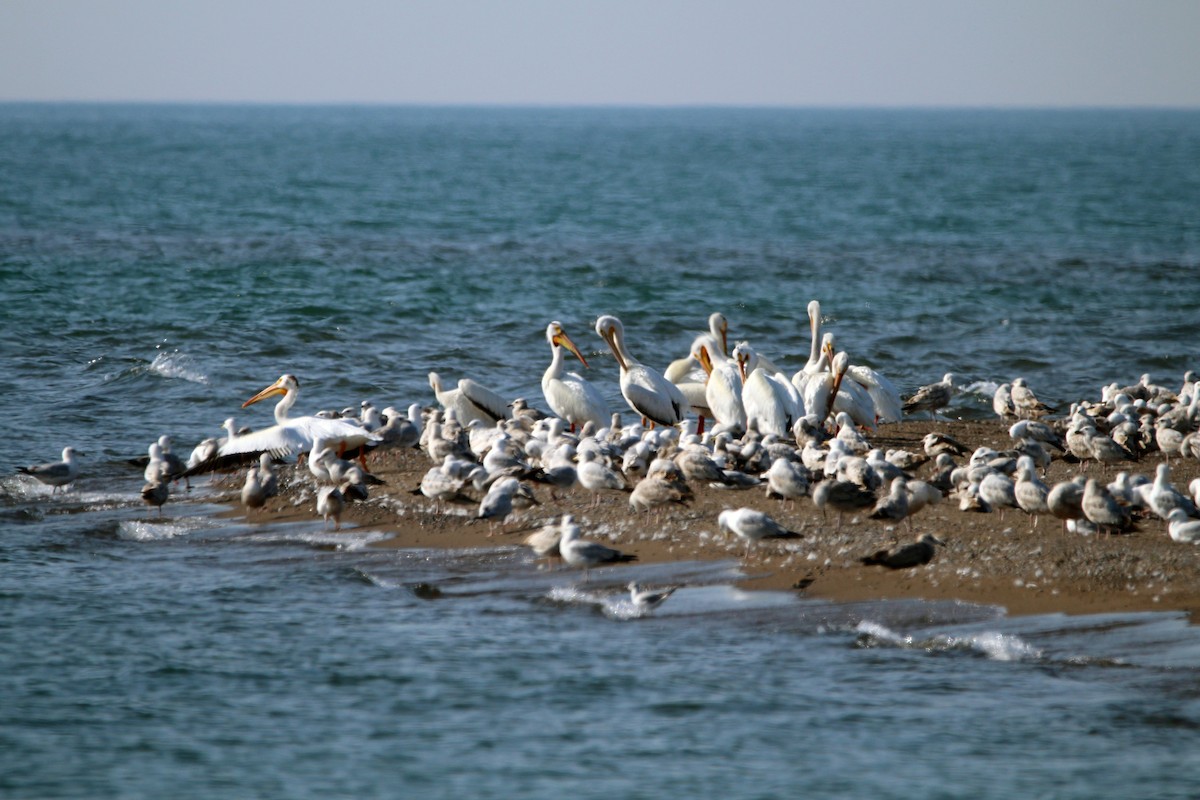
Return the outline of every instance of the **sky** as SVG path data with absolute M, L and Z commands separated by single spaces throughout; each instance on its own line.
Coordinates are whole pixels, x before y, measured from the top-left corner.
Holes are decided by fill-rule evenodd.
M 1200 0 L 726 0 L 479 0 L 0 0 L 0 101 L 81 101 L 406 104 L 1021 107 L 1200 107 Z

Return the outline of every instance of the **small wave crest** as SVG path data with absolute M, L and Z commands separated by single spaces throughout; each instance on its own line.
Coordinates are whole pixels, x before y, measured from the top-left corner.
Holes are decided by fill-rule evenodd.
M 143 542 L 169 540 L 188 533 L 193 530 L 193 526 L 174 521 L 134 520 L 122 520 L 118 526 L 117 531 L 118 538 L 129 541 L 139 541 Z
M 168 378 L 176 378 L 203 385 L 209 385 L 209 377 L 196 367 L 193 357 L 174 349 L 172 352 L 160 351 L 148 367 L 146 371 Z
M 1042 652 L 1017 636 L 995 632 L 984 632 L 976 635 L 964 636 L 938 635 L 922 638 L 901 634 L 881 624 L 869 621 L 862 621 L 854 628 L 858 634 L 855 645 L 862 648 L 883 647 L 894 647 L 904 649 L 920 649 L 931 653 L 960 652 L 974 653 L 995 661 L 1025 661 L 1042 659 Z

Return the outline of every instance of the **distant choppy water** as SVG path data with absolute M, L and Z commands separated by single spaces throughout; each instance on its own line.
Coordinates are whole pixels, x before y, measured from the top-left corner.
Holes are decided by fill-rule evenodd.
M 1065 403 L 1146 373 L 1169 385 L 1200 365 L 1200 113 L 417 109 L 0 106 L 0 405 L 0 465 L 48 460 L 69 443 L 88 453 L 76 492 L 58 499 L 9 477 L 0 486 L 0 793 L 7 797 L 368 796 L 780 797 L 785 796 L 1189 797 L 1200 783 L 1200 640 L 1178 615 L 1009 619 L 988 608 L 898 603 L 835 606 L 728 589 L 733 565 L 634 568 L 647 580 L 695 579 L 653 618 L 635 619 L 603 585 L 578 592 L 569 576 L 534 573 L 522 552 L 381 553 L 310 526 L 234 527 L 203 506 L 168 505 L 167 522 L 148 521 L 136 498 L 141 478 L 121 462 L 167 431 L 184 451 L 230 416 L 263 425 L 270 411 L 237 406 L 285 370 L 301 376 L 303 408 L 431 402 L 427 371 L 474 378 L 539 404 L 546 321 L 557 318 L 593 358 L 591 376 L 616 401 L 615 366 L 590 328 L 600 312 L 623 317 L 634 354 L 657 367 L 682 354 L 712 309 L 728 315 L 733 331 L 793 370 L 807 357 L 806 302 L 817 297 L 840 346 L 908 389 L 952 371 L 985 385 L 1024 375 L 1046 400 Z M 986 398 L 966 395 L 957 413 L 985 414 Z M 437 600 L 413 589 L 423 582 L 443 588 Z

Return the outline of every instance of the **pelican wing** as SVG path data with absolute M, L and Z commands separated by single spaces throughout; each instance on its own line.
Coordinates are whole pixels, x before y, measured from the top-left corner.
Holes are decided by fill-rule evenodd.
M 482 414 L 486 415 L 494 422 L 501 419 L 508 419 L 511 415 L 507 401 L 495 392 L 468 378 L 462 378 L 458 383 L 458 388 L 463 398 L 475 407 Z
M 865 387 L 875 407 L 875 412 L 881 422 L 899 422 L 902 418 L 902 401 L 899 391 L 891 381 L 874 369 L 861 365 L 851 365 L 847 371 L 847 376 Z
M 628 370 L 622 383 L 622 391 L 628 403 L 639 413 L 658 424 L 667 425 L 675 425 L 685 416 L 688 406 L 682 394 L 676 386 L 642 365 L 637 365 Z
M 589 420 L 600 426 L 606 425 L 612 416 L 607 403 L 597 389 L 577 373 L 572 372 L 561 378 L 548 382 L 544 388 L 545 399 L 556 415 L 573 423 L 582 424 Z

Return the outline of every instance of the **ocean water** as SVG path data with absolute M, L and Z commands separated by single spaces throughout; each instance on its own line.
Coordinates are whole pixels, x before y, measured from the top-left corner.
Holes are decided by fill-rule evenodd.
M 1192 797 L 1200 783 L 1200 637 L 1181 614 L 1007 618 L 1002 609 L 945 603 L 832 604 L 733 589 L 737 563 L 639 566 L 580 585 L 577 576 L 536 571 L 525 553 L 506 547 L 461 553 L 373 550 L 371 533 L 323 534 L 319 522 L 250 527 L 220 517 L 201 487 L 154 519 L 139 502 L 140 473 L 124 463 L 164 432 L 185 452 L 228 418 L 265 425 L 269 410 L 239 404 L 285 371 L 301 377 L 303 410 L 433 402 L 426 375 L 468 376 L 539 405 L 547 321 L 559 318 L 593 364 L 589 375 L 620 408 L 615 365 L 590 327 L 602 312 L 622 317 L 633 354 L 656 367 L 682 355 L 713 309 L 727 314 L 732 331 L 792 370 L 807 358 L 806 302 L 816 297 L 839 346 L 908 389 L 955 371 L 966 388 L 951 410 L 964 418 L 989 415 L 988 388 L 1022 374 L 1046 401 L 1063 404 L 1147 373 L 1169 386 L 1200 365 L 1200 113 L 1180 111 L 873 111 L 0 105 L 0 466 L 0 795 L 7 797 L 324 797 L 339 796 L 614 797 Z M 74 492 L 57 496 L 12 474 L 15 465 L 51 460 L 68 443 L 87 453 Z M 689 584 L 652 616 L 637 616 L 618 589 L 628 579 Z

